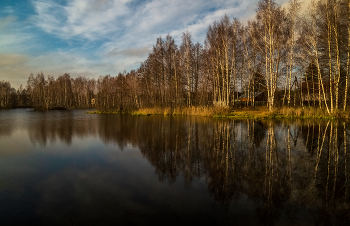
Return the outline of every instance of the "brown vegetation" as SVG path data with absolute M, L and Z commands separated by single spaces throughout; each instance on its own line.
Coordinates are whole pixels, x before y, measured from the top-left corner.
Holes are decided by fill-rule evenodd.
M 154 107 L 152 108 L 144 108 L 136 110 L 130 111 L 89 111 L 86 113 L 93 114 L 129 114 L 137 116 L 164 115 L 178 115 L 201 116 L 219 118 L 249 119 L 266 119 L 270 118 L 281 119 L 289 119 L 293 118 L 306 119 L 334 119 L 338 118 L 345 119 L 350 119 L 350 112 L 344 112 L 340 110 L 333 114 L 329 115 L 326 109 L 321 109 L 309 107 L 288 108 L 288 107 L 279 108 L 275 108 L 272 112 L 269 112 L 267 107 L 254 107 L 256 108 L 249 107 L 234 109 L 236 108 L 222 107 L 180 107 L 174 108 L 164 107 Z

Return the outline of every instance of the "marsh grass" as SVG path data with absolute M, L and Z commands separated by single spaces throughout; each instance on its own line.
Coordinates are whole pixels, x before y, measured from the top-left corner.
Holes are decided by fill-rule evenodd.
M 201 116 L 205 116 L 224 115 L 229 114 L 229 108 L 221 107 L 182 107 L 172 108 L 168 107 L 164 108 L 159 107 L 155 107 L 153 108 L 146 108 L 140 109 L 131 113 L 133 115 L 143 116 L 156 115 L 184 115 Z
M 324 117 L 329 116 L 327 112 L 323 109 L 315 108 L 282 108 L 280 109 L 279 110 L 279 114 L 289 117 Z
M 144 108 L 132 111 L 127 111 L 123 112 L 119 111 L 93 111 L 85 112 L 91 114 L 128 114 L 138 116 L 163 115 L 180 115 L 203 116 L 218 118 L 250 119 L 270 119 L 268 118 L 277 119 L 289 119 L 293 118 L 308 119 L 337 119 L 335 118 L 350 119 L 350 113 L 339 110 L 333 114 L 329 115 L 325 109 L 307 107 L 299 108 L 289 108 L 285 107 L 277 109 L 277 108 L 270 112 L 269 112 L 267 107 L 245 108 L 214 107 L 179 107 L 175 108 L 165 107 L 154 107 L 152 108 Z
M 292 118 L 313 118 L 318 119 L 316 118 L 325 119 L 345 118 L 349 118 L 349 114 L 348 112 L 344 112 L 340 110 L 336 111 L 332 114 L 327 114 L 329 113 L 325 110 L 327 109 L 317 108 L 306 107 L 300 108 L 288 108 L 284 107 L 277 110 L 277 114 L 279 117 Z
M 114 111 L 101 111 L 98 110 L 94 111 L 88 111 L 84 113 L 91 114 L 124 114 L 128 112 Z

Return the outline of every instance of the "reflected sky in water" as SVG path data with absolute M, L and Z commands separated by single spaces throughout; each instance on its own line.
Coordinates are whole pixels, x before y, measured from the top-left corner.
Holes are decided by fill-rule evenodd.
M 0 218 L 3 225 L 90 225 L 123 224 L 165 224 L 169 225 L 192 224 L 303 225 L 348 225 L 350 221 L 349 193 L 350 185 L 349 178 L 350 166 L 349 161 L 350 137 L 349 124 L 339 121 L 290 121 L 216 120 L 204 117 L 156 116 L 140 117 L 125 115 L 91 115 L 82 110 L 36 112 L 29 109 L 0 110 Z

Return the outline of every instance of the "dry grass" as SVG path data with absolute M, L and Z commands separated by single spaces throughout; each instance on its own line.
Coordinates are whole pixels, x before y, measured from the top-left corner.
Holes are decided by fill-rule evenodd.
M 185 115 L 191 115 L 206 116 L 225 115 L 230 113 L 230 109 L 227 107 L 186 107 L 188 108 L 178 109 L 180 110 L 176 113 L 174 114 Z
M 146 108 L 140 109 L 131 113 L 133 115 L 143 116 L 154 115 L 180 115 L 203 116 L 207 116 L 217 118 L 266 118 L 271 116 L 266 107 L 261 107 L 253 109 L 251 108 L 247 108 L 231 109 L 228 107 L 189 107 L 167 108 L 156 107 L 152 108 Z
M 141 115 L 139 116 L 146 115 L 191 115 L 196 116 L 212 116 L 220 114 L 220 115 L 229 114 L 229 109 L 227 106 L 226 108 L 222 107 L 181 107 L 173 108 L 167 107 L 165 108 L 156 107 L 152 108 L 146 108 L 140 109 L 131 113 L 133 115 Z
M 279 114 L 291 117 L 322 117 L 329 116 L 329 115 L 326 110 L 317 108 L 308 108 L 304 107 L 306 108 L 282 108 L 278 110 L 278 112 Z
M 143 108 L 132 112 L 131 114 L 134 115 L 142 116 L 153 115 L 168 115 L 170 111 L 170 108 Z
M 298 108 L 285 108 L 287 107 L 277 110 L 277 114 L 283 116 L 287 118 L 346 118 L 347 114 L 343 114 L 345 113 L 341 111 L 338 111 L 332 114 L 328 114 L 328 112 L 324 109 L 308 107 Z
M 115 114 L 124 113 L 138 116 L 161 115 L 180 115 L 203 116 L 207 116 L 217 118 L 224 118 L 247 119 L 255 119 L 274 118 L 278 119 L 289 118 L 299 118 L 304 119 L 311 118 L 309 119 L 325 118 L 329 119 L 334 118 L 350 119 L 350 114 L 339 110 L 335 114 L 329 115 L 325 109 L 314 108 L 310 107 L 298 108 L 288 108 L 286 107 L 278 109 L 275 109 L 271 112 L 268 111 L 267 107 L 245 108 L 231 109 L 228 107 L 179 107 L 175 108 L 165 107 L 166 108 L 158 107 L 154 107 L 152 108 L 144 108 L 137 110 L 129 112 L 109 112 L 91 111 L 86 113 L 95 114 Z

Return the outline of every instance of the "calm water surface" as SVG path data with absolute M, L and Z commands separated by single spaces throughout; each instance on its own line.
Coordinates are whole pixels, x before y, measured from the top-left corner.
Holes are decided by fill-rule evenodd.
M 136 225 L 140 224 L 189 225 L 219 225 L 350 225 L 350 155 L 350 125 L 341 121 L 288 121 L 216 120 L 200 117 L 181 117 L 159 116 L 139 117 L 124 115 L 91 115 L 82 110 L 36 112 L 29 109 L 0 110 L 0 225 Z

